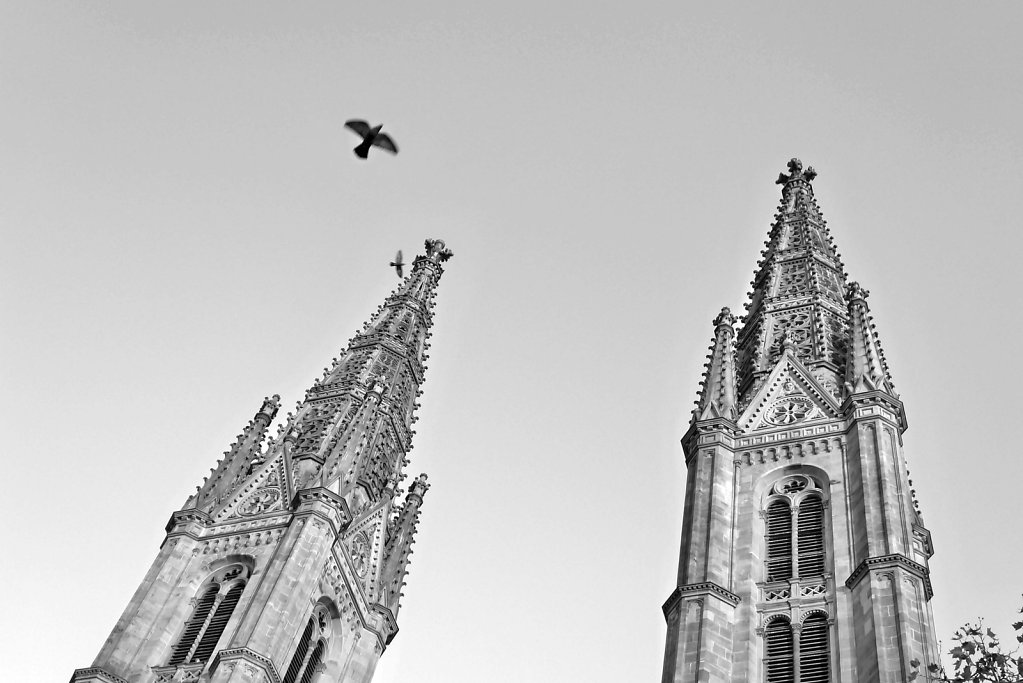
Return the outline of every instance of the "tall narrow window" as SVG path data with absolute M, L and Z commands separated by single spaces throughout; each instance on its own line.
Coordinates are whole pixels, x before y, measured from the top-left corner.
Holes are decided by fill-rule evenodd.
M 325 606 L 319 603 L 311 616 L 300 639 L 287 670 L 283 683 L 312 683 L 318 671 L 323 660 L 327 642 L 330 636 L 330 615 Z
M 797 551 L 798 577 L 803 578 L 824 574 L 824 511 L 821 499 L 814 495 L 805 498 L 800 502 L 799 507 L 797 526 Z
M 780 500 L 776 500 L 767 507 L 766 526 L 767 581 L 783 581 L 792 578 L 792 525 L 791 512 L 788 504 Z
M 793 635 L 791 626 L 787 620 L 782 618 L 778 618 L 771 621 L 765 629 L 765 659 L 766 683 L 794 683 Z
M 319 669 L 325 647 L 324 641 L 320 640 L 317 644 L 307 664 L 302 676 L 301 683 L 311 683 Z
M 287 670 L 283 683 L 296 683 L 300 671 L 305 661 L 313 631 L 314 623 L 312 617 L 308 622 Z
M 174 649 L 168 664 L 173 666 L 183 663 L 190 652 L 194 643 L 200 632 L 205 625 L 210 612 L 214 604 L 219 588 L 219 584 L 213 584 L 208 587 L 198 600 L 191 616 L 187 622 L 181 637 Z
M 226 626 L 229 621 L 238 602 L 244 586 L 242 583 L 235 583 L 221 601 L 201 638 L 193 656 L 190 661 L 197 662 L 208 661 L 221 637 Z
M 830 680 L 829 669 L 828 623 L 825 614 L 815 613 L 809 616 L 803 621 L 800 636 L 800 675 L 801 683 L 826 683 Z
M 188 664 L 205 662 L 209 660 L 229 621 L 244 589 L 248 570 L 242 564 L 234 564 L 224 567 L 211 577 L 200 591 L 191 615 L 186 622 L 181 634 L 171 653 L 168 663 L 171 667 Z

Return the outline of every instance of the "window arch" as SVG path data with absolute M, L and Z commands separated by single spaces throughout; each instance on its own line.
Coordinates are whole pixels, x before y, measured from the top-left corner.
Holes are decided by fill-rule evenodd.
M 765 628 L 765 677 L 766 683 L 793 683 L 795 674 L 792 627 L 787 618 L 778 617 L 771 620 Z
M 792 528 L 791 511 L 789 503 L 784 500 L 775 500 L 768 505 L 766 517 L 766 549 L 767 581 L 783 581 L 792 578 Z
M 311 683 L 316 675 L 322 664 L 326 648 L 331 632 L 331 615 L 324 604 L 318 604 L 309 619 L 286 671 L 283 683 Z
M 822 499 L 816 493 L 811 493 L 802 499 L 799 504 L 797 527 L 797 572 L 800 577 L 818 576 L 824 573 L 824 511 Z
M 829 641 L 828 632 L 829 626 L 827 616 L 820 612 L 813 612 L 803 620 L 800 633 L 799 648 L 800 679 L 801 683 L 826 683 L 830 680 L 829 675 Z
M 248 577 L 248 568 L 239 564 L 232 564 L 217 571 L 198 591 L 192 613 L 186 622 L 181 635 L 172 651 L 168 666 L 206 662 L 212 655 L 239 601 Z
M 824 494 L 813 479 L 801 474 L 790 474 L 777 480 L 768 492 L 768 501 L 764 515 L 765 521 L 765 580 L 770 582 L 819 577 L 825 573 L 825 535 Z

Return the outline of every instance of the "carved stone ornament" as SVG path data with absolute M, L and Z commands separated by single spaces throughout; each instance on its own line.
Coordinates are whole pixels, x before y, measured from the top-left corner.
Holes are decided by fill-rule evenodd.
M 425 244 L 428 257 L 435 261 L 440 262 L 447 261 L 453 254 L 446 246 L 443 240 L 426 239 Z
M 265 488 L 257 491 L 242 503 L 237 512 L 241 515 L 256 515 L 267 511 L 274 507 L 280 499 L 280 491 L 275 488 Z
M 814 409 L 814 404 L 809 399 L 799 396 L 788 396 L 776 402 L 768 409 L 765 420 L 773 425 L 786 426 L 805 420 Z
M 812 483 L 807 477 L 800 475 L 791 475 L 781 479 L 773 485 L 772 492 L 776 494 L 791 495 L 803 490 L 809 487 L 813 488 Z
M 787 165 L 790 174 L 781 173 L 776 181 L 776 184 L 785 184 L 793 180 L 803 179 L 810 183 L 818 174 L 810 165 L 804 172 L 802 162 L 797 158 L 792 158 Z
M 364 533 L 358 533 L 352 540 L 349 552 L 353 568 L 361 579 L 366 577 L 368 571 L 370 555 L 370 544 L 368 539 Z

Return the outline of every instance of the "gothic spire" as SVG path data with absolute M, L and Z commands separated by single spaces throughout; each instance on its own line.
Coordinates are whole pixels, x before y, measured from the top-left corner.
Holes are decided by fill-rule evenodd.
M 746 315 L 737 339 L 739 410 L 743 409 L 771 370 L 782 351 L 782 339 L 786 336 L 795 349 L 795 356 L 812 371 L 823 386 L 836 395 L 840 392 L 847 314 L 843 293 L 845 289 L 844 269 L 814 196 L 812 182 L 817 174 L 811 166 L 804 169 L 801 160 L 793 159 L 788 164 L 789 172 L 780 174 L 776 182 L 782 186 L 781 202 L 754 277 Z
M 845 387 L 847 392 L 851 394 L 874 390 L 881 390 L 897 398 L 894 388 L 866 301 L 870 293 L 856 282 L 848 284 L 847 294 L 850 325 L 850 335 L 845 376 Z
M 694 415 L 695 419 L 703 420 L 718 417 L 734 420 L 737 416 L 736 401 L 736 376 L 735 372 L 734 347 L 735 332 L 733 326 L 737 319 L 726 306 L 714 320 L 715 333 L 702 385 L 701 397 Z
M 262 457 L 262 446 L 268 428 L 279 410 L 280 397 L 275 395 L 264 399 L 260 409 L 238 437 L 234 445 L 227 451 L 208 477 L 198 489 L 192 500 L 192 505 L 185 506 L 201 508 L 220 502 L 252 468 Z
M 414 536 L 417 529 L 420 508 L 426 491 L 430 488 L 425 474 L 421 474 L 412 484 L 405 501 L 389 529 L 384 549 L 384 564 L 380 577 L 382 604 L 396 615 L 398 611 L 402 588 L 405 584 Z
M 442 240 L 426 240 L 426 253 L 415 258 L 412 269 L 347 346 L 346 350 L 308 391 L 290 426 L 296 434 L 290 453 L 297 488 L 316 482 L 336 488 L 343 496 L 359 488 L 358 499 L 349 501 L 355 508 L 383 496 L 392 477 L 400 480 L 414 432 L 412 428 L 426 368 L 436 291 L 445 263 L 452 255 Z

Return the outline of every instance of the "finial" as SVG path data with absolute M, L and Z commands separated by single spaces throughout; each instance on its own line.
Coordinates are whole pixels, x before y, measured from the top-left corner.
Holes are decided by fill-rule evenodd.
M 442 262 L 446 261 L 453 256 L 453 252 L 447 249 L 443 240 L 425 239 L 425 247 L 427 251 L 427 257 L 436 262 Z
M 857 282 L 850 282 L 847 287 L 846 297 L 850 302 L 854 300 L 865 300 L 869 295 L 869 291 L 864 288 Z
M 776 184 L 786 184 L 795 180 L 802 179 L 809 182 L 816 178 L 817 173 L 812 166 L 807 167 L 804 172 L 802 162 L 797 158 L 792 158 L 788 163 L 789 174 L 781 173 L 776 181 Z
M 386 376 L 379 374 L 370 377 L 367 382 L 369 390 L 379 395 L 382 395 L 386 389 L 386 383 L 385 385 Z
M 786 330 L 782 333 L 779 345 L 783 353 L 787 353 L 793 355 L 795 355 L 797 351 L 797 346 Z
M 431 486 L 427 482 L 427 475 L 424 473 L 419 475 L 410 487 L 410 494 L 414 494 L 422 497 Z
M 726 307 L 722 307 L 720 314 L 713 320 L 715 327 L 724 325 L 730 328 L 733 326 L 737 319 L 735 315 L 731 313 L 730 308 Z
M 267 416 L 270 422 L 275 418 L 280 406 L 280 396 L 276 394 L 271 397 L 265 398 L 257 415 L 261 414 Z

